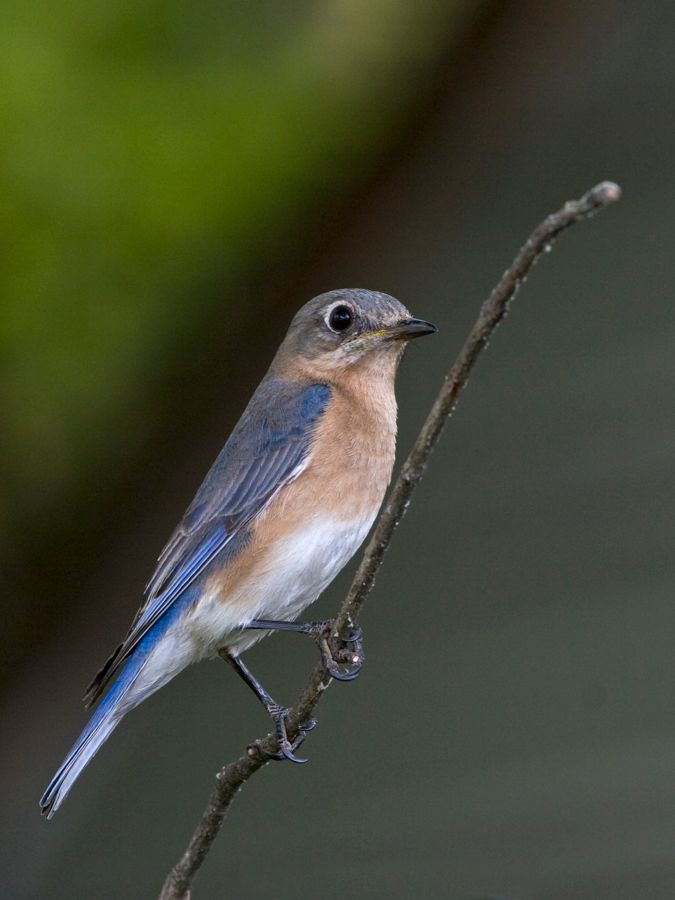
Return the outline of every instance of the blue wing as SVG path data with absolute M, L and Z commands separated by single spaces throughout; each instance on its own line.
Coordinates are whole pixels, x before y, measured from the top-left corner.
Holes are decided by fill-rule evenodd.
M 87 705 L 94 702 L 149 629 L 158 621 L 232 539 L 255 518 L 281 487 L 293 479 L 300 472 L 309 452 L 314 429 L 330 400 L 330 389 L 325 383 L 305 386 L 268 375 L 262 382 L 198 491 L 183 519 L 160 555 L 156 569 L 146 588 L 147 599 L 137 616 L 126 638 L 95 677 L 84 695 Z

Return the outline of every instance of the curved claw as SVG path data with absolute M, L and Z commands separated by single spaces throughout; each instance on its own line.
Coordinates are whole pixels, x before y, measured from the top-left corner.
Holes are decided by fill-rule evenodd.
M 292 744 L 287 738 L 279 742 L 279 751 L 273 754 L 270 754 L 270 758 L 276 761 L 280 761 L 287 760 L 297 764 L 304 764 L 308 762 L 308 759 L 297 757 L 294 750 L 297 750 L 304 738 L 305 732 L 301 731 L 295 741 Z
M 293 751 L 294 747 L 287 741 L 280 746 L 279 754 L 274 758 L 281 759 L 285 759 L 297 764 L 305 764 L 309 760 L 295 756 Z
M 330 655 L 328 646 L 324 652 L 324 662 L 331 677 L 339 681 L 347 682 L 352 681 L 360 675 L 364 660 L 360 653 L 356 653 L 341 651 L 337 659 Z M 347 660 L 340 659 L 343 653 L 348 657 Z
M 358 623 L 352 626 L 352 630 L 349 634 L 342 637 L 343 643 L 357 643 L 361 641 L 362 637 L 362 631 L 361 627 Z
M 298 727 L 298 734 L 292 742 L 288 738 L 286 726 L 286 715 L 290 712 L 288 708 L 275 707 L 268 709 L 275 723 L 276 735 L 279 747 L 278 752 L 271 754 L 271 758 L 278 761 L 285 759 L 297 764 L 305 764 L 309 760 L 295 756 L 295 752 L 304 740 L 307 732 L 312 730 L 316 725 L 316 721 L 312 719 Z
M 361 672 L 361 664 L 352 670 L 342 671 L 337 664 L 333 663 L 327 664 L 327 669 L 331 677 L 338 681 L 347 682 L 355 680 Z
M 346 682 L 353 681 L 359 674 L 363 664 L 363 657 L 361 651 L 360 642 L 354 642 L 358 645 L 351 651 L 339 651 L 336 658 L 333 654 L 326 635 L 325 634 L 318 640 L 323 662 L 330 676 L 339 681 Z M 342 658 L 344 653 L 347 659 Z

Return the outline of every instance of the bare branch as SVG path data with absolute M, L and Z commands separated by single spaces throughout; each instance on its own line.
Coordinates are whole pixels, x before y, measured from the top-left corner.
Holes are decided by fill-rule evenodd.
M 457 404 L 459 396 L 478 357 L 507 311 L 510 302 L 536 261 L 562 231 L 619 199 L 621 188 L 612 182 L 601 182 L 578 200 L 568 202 L 558 211 L 548 216 L 532 233 L 481 308 L 477 319 L 449 372 L 426 420 L 399 474 L 367 546 L 349 591 L 338 612 L 332 637 L 335 650 L 340 646 L 339 636 L 355 622 L 370 591 L 394 532 L 408 507 L 412 493 L 423 476 L 430 456 L 445 423 Z M 214 841 L 235 795 L 246 781 L 269 761 L 269 754 L 277 750 L 276 738 L 270 735 L 247 748 L 246 753 L 220 770 L 212 794 L 183 856 L 169 874 L 160 895 L 160 900 L 184 900 L 189 897 L 191 884 Z M 315 667 L 303 692 L 288 716 L 289 738 L 296 735 L 299 724 L 309 719 L 331 679 L 323 665 L 319 662 Z

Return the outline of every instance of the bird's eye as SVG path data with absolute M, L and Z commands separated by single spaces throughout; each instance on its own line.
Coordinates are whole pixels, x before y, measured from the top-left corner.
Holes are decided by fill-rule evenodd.
M 332 309 L 328 317 L 328 324 L 331 329 L 336 332 L 343 332 L 352 324 L 354 316 L 351 308 L 345 305 L 338 305 Z

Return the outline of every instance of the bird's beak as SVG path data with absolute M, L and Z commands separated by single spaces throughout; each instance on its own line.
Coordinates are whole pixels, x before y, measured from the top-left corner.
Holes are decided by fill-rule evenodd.
M 383 330 L 387 338 L 395 340 L 406 340 L 430 334 L 436 333 L 438 330 L 436 326 L 424 320 L 411 317 Z
M 347 346 L 352 350 L 360 352 L 380 346 L 384 343 L 395 341 L 403 341 L 437 332 L 436 326 L 424 320 L 411 317 L 390 325 L 368 332 L 357 335 L 348 342 Z

